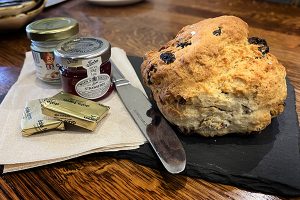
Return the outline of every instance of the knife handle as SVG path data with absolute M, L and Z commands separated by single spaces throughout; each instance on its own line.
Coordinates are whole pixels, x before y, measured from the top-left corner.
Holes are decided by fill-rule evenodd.
M 126 85 L 130 84 L 130 83 L 119 70 L 111 60 L 112 70 L 112 82 L 116 85 L 114 86 L 119 86 Z

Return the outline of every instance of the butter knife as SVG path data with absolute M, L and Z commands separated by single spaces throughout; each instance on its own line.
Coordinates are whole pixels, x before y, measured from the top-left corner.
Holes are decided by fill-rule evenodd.
M 118 69 L 112 61 L 112 80 L 115 85 L 117 92 L 123 103 L 142 132 L 151 145 L 158 157 L 162 163 L 166 170 L 173 174 L 180 173 L 185 169 L 186 163 L 186 155 L 182 145 L 176 134 L 161 114 L 161 113 L 152 108 L 152 105 L 142 91 L 135 87 L 130 84 L 130 83 Z

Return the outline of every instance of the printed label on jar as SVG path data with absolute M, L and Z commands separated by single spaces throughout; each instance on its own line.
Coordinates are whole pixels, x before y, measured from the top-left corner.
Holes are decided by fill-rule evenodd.
M 101 74 L 100 71 L 100 67 L 102 63 L 101 58 L 102 57 L 98 57 L 94 59 L 84 60 L 82 62 L 83 66 L 87 71 L 87 78 L 85 78 L 81 80 L 75 85 L 75 89 L 79 96 L 89 99 L 96 99 L 101 97 L 106 94 L 110 87 L 111 83 L 110 76 L 107 74 Z
M 33 56 L 36 68 L 36 74 L 38 78 L 44 81 L 49 82 L 57 83 L 60 82 L 59 64 L 55 62 L 54 52 L 44 52 L 32 51 Z

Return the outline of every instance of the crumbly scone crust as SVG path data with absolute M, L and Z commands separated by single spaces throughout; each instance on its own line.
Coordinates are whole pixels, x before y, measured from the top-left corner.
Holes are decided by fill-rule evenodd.
M 272 54 L 268 53 L 269 48 L 263 39 L 248 36 L 248 25 L 239 18 L 232 16 L 222 16 L 215 18 L 207 19 L 185 27 L 178 33 L 176 37 L 157 51 L 151 51 L 146 54 L 141 69 L 144 82 L 151 89 L 154 99 L 163 115 L 172 123 L 176 125 L 185 133 L 196 133 L 206 136 L 224 135 L 230 133 L 243 133 L 258 132 L 271 123 L 271 118 L 280 114 L 284 109 L 284 103 L 287 93 L 285 78 L 286 74 L 285 69 Z

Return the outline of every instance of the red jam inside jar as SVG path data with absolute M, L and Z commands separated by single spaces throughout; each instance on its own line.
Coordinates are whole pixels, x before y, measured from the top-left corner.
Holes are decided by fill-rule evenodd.
M 60 70 L 62 87 L 64 92 L 65 92 L 80 96 L 77 92 L 75 88 L 77 83 L 81 80 L 85 78 L 87 78 L 87 70 L 81 66 L 79 67 L 69 67 L 61 66 L 59 70 Z M 103 74 L 108 74 L 111 78 L 111 65 L 110 60 L 106 62 L 101 64 L 100 69 L 100 73 Z M 103 99 L 110 95 L 114 89 L 114 85 L 111 81 L 109 88 L 106 93 L 102 96 L 98 98 L 94 99 L 90 100 L 98 101 Z
M 63 91 L 69 93 L 80 96 L 87 99 L 98 101 L 103 99 L 111 94 L 114 88 L 111 78 L 111 64 L 109 60 L 111 53 L 111 47 L 109 42 L 102 38 L 85 37 L 75 38 L 75 39 L 63 42 L 58 45 L 54 51 L 55 57 L 60 65 L 61 80 Z

